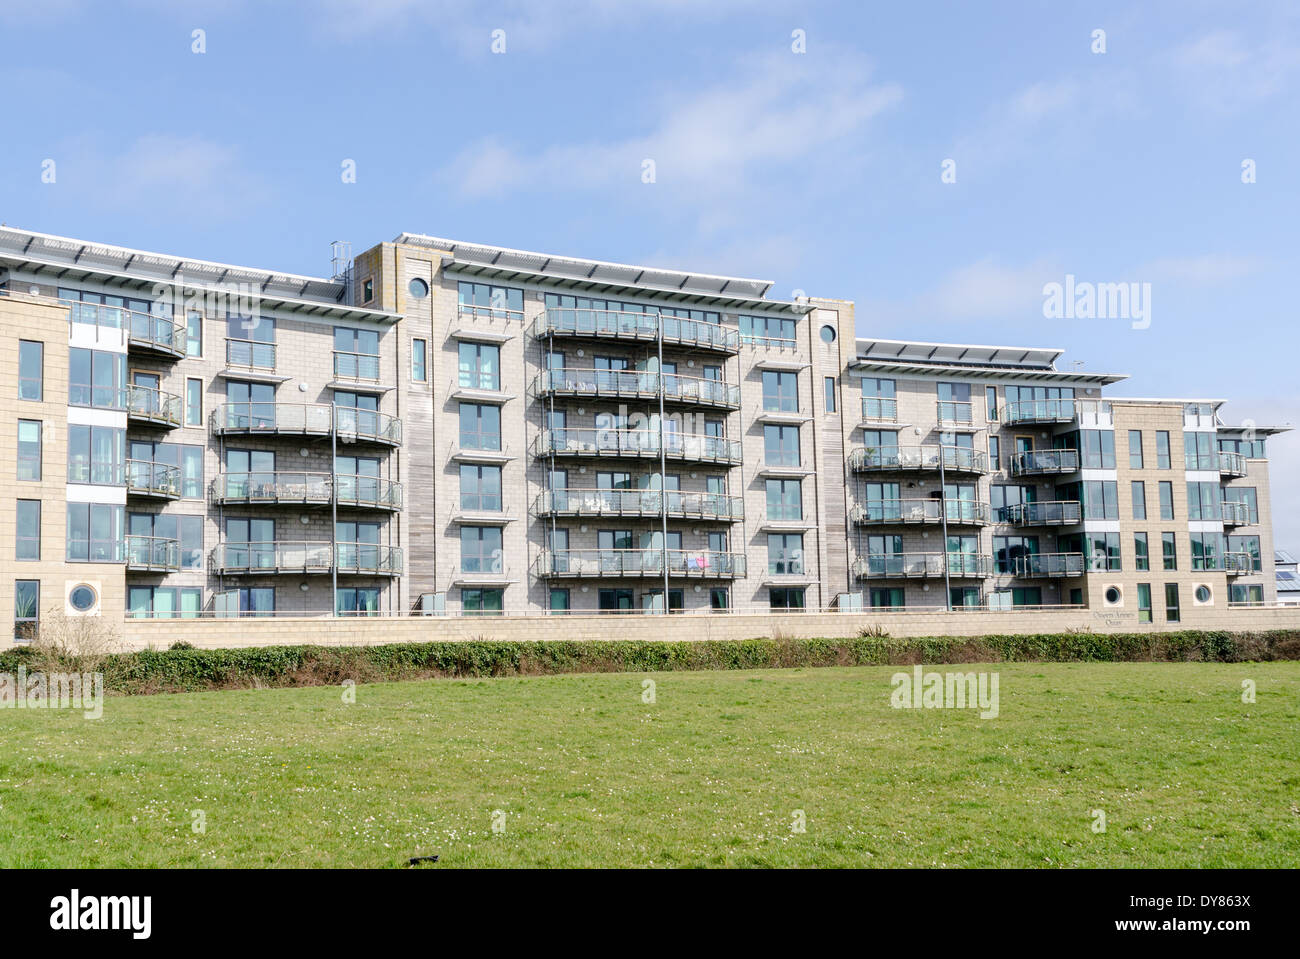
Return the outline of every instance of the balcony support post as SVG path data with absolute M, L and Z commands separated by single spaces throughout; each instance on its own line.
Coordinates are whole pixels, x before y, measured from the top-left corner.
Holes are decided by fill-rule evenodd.
M 669 609 L 669 584 L 667 532 L 666 442 L 664 416 L 665 412 L 663 362 L 664 321 L 662 312 L 657 312 L 658 392 L 659 418 L 660 485 L 661 542 L 663 569 L 663 613 L 667 616 Z
M 948 532 L 946 502 L 946 482 L 944 458 L 944 448 L 941 435 L 941 443 L 939 453 L 940 500 L 941 508 L 945 590 L 945 610 L 951 613 L 951 596 L 948 545 Z

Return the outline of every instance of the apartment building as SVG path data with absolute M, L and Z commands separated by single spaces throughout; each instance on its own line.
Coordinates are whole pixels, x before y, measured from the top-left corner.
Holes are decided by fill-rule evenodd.
M 1275 603 L 1265 438 L 1278 430 L 1223 426 L 1216 401 L 1130 400 L 1102 396 L 1122 375 L 1056 370 L 1059 351 L 857 339 L 853 303 L 825 298 L 775 299 L 768 281 L 600 262 L 404 233 L 364 252 L 331 279 L 212 263 L 0 227 L 1 443 L 15 452 L 15 478 L 0 495 L 0 522 L 14 531 L 14 553 L 0 557 L 0 603 L 14 603 L 17 635 L 47 611 L 139 616 L 565 613 L 1083 605 L 1153 623 L 1184 621 L 1200 604 Z

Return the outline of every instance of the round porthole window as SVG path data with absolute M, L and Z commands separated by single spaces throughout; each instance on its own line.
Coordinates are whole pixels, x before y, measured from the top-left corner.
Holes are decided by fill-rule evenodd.
M 1211 600 L 1212 594 L 1210 588 L 1204 585 L 1199 585 L 1195 591 L 1195 596 L 1198 603 L 1207 603 Z
M 823 325 L 820 330 L 820 338 L 826 343 L 833 343 L 836 339 L 837 334 L 833 326 L 827 325 Z
M 429 285 L 422 279 L 417 277 L 412 279 L 408 285 L 408 289 L 412 297 L 419 299 L 425 298 L 429 292 Z
M 85 584 L 79 584 L 72 589 L 69 594 L 69 602 L 73 609 L 79 612 L 85 612 L 94 608 L 97 601 L 97 592 L 92 586 Z
M 1106 603 L 1110 605 L 1116 605 L 1121 601 L 1122 595 L 1121 590 L 1117 587 L 1111 586 L 1106 588 L 1104 595 Z

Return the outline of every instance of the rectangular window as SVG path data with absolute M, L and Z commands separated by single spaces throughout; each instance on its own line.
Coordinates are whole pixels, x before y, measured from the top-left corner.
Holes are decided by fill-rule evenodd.
M 501 573 L 503 569 L 502 544 L 503 546 L 502 528 L 496 527 L 461 526 L 461 571 L 468 573 Z
M 462 612 L 466 615 L 503 615 L 503 590 L 498 588 L 465 588 L 461 590 L 462 604 Z
M 468 450 L 500 451 L 502 447 L 500 408 L 494 405 L 463 403 L 459 405 L 459 441 L 461 448 Z
M 1228 552 L 1238 555 L 1245 553 L 1250 559 L 1250 570 L 1255 571 L 1262 571 L 1262 562 L 1260 542 L 1260 537 L 1256 535 L 1234 535 L 1228 537 Z
M 42 423 L 39 421 L 19 419 L 18 423 L 17 448 L 17 480 L 40 481 L 42 477 Z
M 710 608 L 714 611 L 724 611 L 730 607 L 729 600 L 729 592 L 727 588 L 723 587 L 715 587 L 710 589 Z
M 71 562 L 114 563 L 122 562 L 124 558 L 124 506 L 108 504 L 69 503 L 67 507 L 66 548 L 66 559 Z
M 799 427 L 795 426 L 768 424 L 764 425 L 765 465 L 796 467 L 800 465 Z
M 988 438 L 988 444 L 989 466 L 990 470 L 997 471 L 1000 467 L 1000 438 L 994 435 L 990 434 Z
M 203 423 L 203 412 L 202 405 L 203 387 L 202 380 L 197 378 L 186 378 L 185 425 L 189 427 L 201 427 Z
M 1132 515 L 1133 519 L 1138 520 L 1145 520 L 1147 517 L 1145 498 L 1145 485 L 1144 481 L 1131 481 Z
M 427 342 L 423 339 L 417 338 L 412 340 L 411 357 L 411 377 L 414 382 L 427 382 Z
M 16 503 L 16 530 L 15 539 L 17 560 L 39 561 L 41 546 L 41 500 L 18 499 Z
M 501 380 L 500 347 L 495 344 L 468 342 L 461 342 L 458 347 L 458 364 L 459 386 L 463 388 L 490 390 L 501 390 Z
M 998 397 L 996 387 L 990 386 L 986 386 L 986 418 L 989 423 L 998 421 Z
M 1190 532 L 1189 539 L 1191 550 L 1193 570 L 1214 570 L 1223 568 L 1223 561 L 1221 557 L 1223 550 L 1223 535 L 1219 532 Z
M 125 393 L 127 366 L 127 356 L 122 354 L 76 348 L 70 348 L 69 353 L 69 376 L 68 405 L 108 409 L 125 409 Z
M 1176 544 L 1176 534 L 1173 532 L 1164 532 L 1162 535 L 1162 546 L 1163 570 L 1172 571 L 1177 569 Z
M 1255 487 L 1246 487 L 1230 486 L 1223 489 L 1223 497 L 1225 502 L 1246 503 L 1247 521 L 1250 525 L 1256 525 L 1259 521 L 1257 491 Z
M 502 508 L 502 471 L 500 466 L 471 464 L 460 464 L 460 501 L 462 510 L 500 512 Z
M 837 404 L 836 381 L 835 377 L 824 377 L 825 412 L 834 414 L 837 410 Z
M 1184 439 L 1185 469 L 1192 470 L 1218 471 L 1218 451 L 1216 447 L 1214 434 L 1206 431 L 1187 431 L 1183 433 Z
M 38 341 L 19 340 L 19 371 L 18 398 L 24 400 L 39 401 L 43 400 L 43 343 Z
M 1229 584 L 1229 600 L 1230 604 L 1263 605 L 1263 589 L 1262 584 Z
M 461 280 L 458 284 L 458 308 L 460 313 L 485 318 L 509 319 L 513 316 L 522 320 L 523 300 L 523 293 L 521 289 L 494 286 Z
M 1177 583 L 1169 583 L 1165 585 L 1165 617 L 1167 622 L 1174 623 L 1180 621 L 1179 587 Z
M 1131 469 L 1143 469 L 1142 434 L 1140 430 L 1129 430 L 1128 434 L 1129 456 Z
M 185 354 L 189 357 L 201 357 L 203 353 L 203 319 L 201 314 L 192 312 L 187 315 L 186 326 L 186 335 Z
M 796 479 L 766 479 L 766 507 L 768 520 L 802 520 L 801 482 Z
M 769 605 L 772 610 L 801 610 L 805 608 L 805 589 L 801 587 L 797 588 L 783 588 L 771 587 L 769 591 Z
M 1158 489 L 1159 494 L 1160 514 L 1160 520 L 1170 520 L 1174 519 L 1174 512 L 1172 482 L 1168 481 L 1160 481 Z
M 559 588 L 551 588 L 549 592 L 549 609 L 552 614 L 563 614 L 568 613 L 571 609 L 571 598 L 569 589 Z
M 192 516 L 177 516 L 180 565 L 182 569 L 203 569 L 203 532 L 204 516 L 192 515 Z
M 1170 433 L 1167 431 L 1156 431 L 1157 469 L 1171 469 L 1170 441 Z
M 772 345 L 780 347 L 791 346 L 795 340 L 795 319 L 776 316 L 754 316 L 740 315 L 738 320 L 742 343 L 750 344 L 770 341 Z
M 15 585 L 15 610 L 14 639 L 18 642 L 26 642 L 34 639 L 39 621 L 40 589 L 40 580 L 16 580 Z
M 768 572 L 773 575 L 800 575 L 804 572 L 803 555 L 803 534 L 769 534 L 767 538 L 768 548 Z
M 1153 621 L 1152 616 L 1152 600 L 1150 584 L 1143 583 L 1137 585 L 1138 615 L 1138 621 L 1141 623 L 1150 623 Z
M 1149 570 L 1149 553 L 1148 534 L 1144 532 L 1136 532 L 1134 536 L 1135 560 L 1135 569 L 1138 571 L 1145 571 Z
M 899 586 L 890 588 L 871 588 L 869 592 L 869 605 L 873 608 L 905 608 L 905 590 Z
M 107 427 L 72 424 L 68 426 L 67 481 L 73 483 L 100 485 L 124 485 L 124 476 L 126 445 L 126 431 Z
M 798 412 L 797 374 L 793 372 L 784 372 L 767 370 L 762 372 L 762 399 L 764 412 Z

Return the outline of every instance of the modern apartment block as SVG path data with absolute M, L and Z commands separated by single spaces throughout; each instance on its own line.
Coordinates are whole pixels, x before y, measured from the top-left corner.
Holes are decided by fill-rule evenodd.
M 329 280 L 213 263 L 0 228 L 0 443 L 15 459 L 0 509 L 15 546 L 0 559 L 0 604 L 13 603 L 18 634 L 48 610 L 139 616 L 646 612 L 1076 605 L 1137 615 L 1137 622 L 1187 622 L 1198 606 L 1275 602 L 1265 439 L 1277 430 L 1223 426 L 1216 402 L 1103 398 L 1121 376 L 1056 370 L 1059 351 L 857 339 L 853 303 L 822 298 L 772 299 L 770 282 L 592 261 L 406 234 L 368 250 Z

